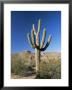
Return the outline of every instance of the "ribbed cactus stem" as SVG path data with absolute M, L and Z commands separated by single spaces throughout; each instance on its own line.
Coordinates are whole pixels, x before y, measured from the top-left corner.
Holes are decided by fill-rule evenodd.
M 40 20 L 39 18 L 38 25 L 38 32 L 40 32 Z
M 49 45 L 51 41 L 52 37 L 53 36 L 49 35 L 48 40 L 46 44 L 43 48 L 39 49 L 42 51 L 45 51 Z
M 44 28 L 42 39 L 40 48 L 43 48 L 45 40 L 46 34 L 46 29 Z
M 36 66 L 36 74 L 38 74 L 39 70 L 40 58 L 40 50 L 39 50 L 35 48 L 35 54 Z
M 48 38 L 48 43 L 50 43 L 52 38 L 52 36 L 50 34 Z
M 28 41 L 31 47 L 34 48 L 35 48 L 33 44 L 31 39 L 30 34 L 27 34 Z
M 36 34 L 36 32 L 34 24 L 33 23 L 32 28 L 33 29 L 35 36 Z
M 35 28 L 33 23 L 33 25 L 33 31 Z
M 38 47 L 40 42 L 38 41 L 40 41 L 39 38 L 39 33 L 37 31 L 36 38 L 36 44 Z
M 34 34 L 34 30 L 32 30 L 31 33 L 31 38 L 33 46 L 35 47 L 35 41 L 34 38 L 35 40 Z

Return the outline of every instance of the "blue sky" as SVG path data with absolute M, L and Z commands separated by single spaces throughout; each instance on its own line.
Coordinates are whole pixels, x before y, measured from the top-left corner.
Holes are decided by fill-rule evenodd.
M 46 28 L 46 38 L 45 42 L 46 44 L 49 34 L 53 35 L 52 36 L 52 40 L 49 46 L 46 50 L 46 52 L 60 52 L 61 50 L 61 12 L 59 11 L 12 11 L 11 14 L 11 52 L 13 53 L 20 52 L 26 50 L 28 50 L 34 52 L 34 49 L 30 47 L 30 46 L 27 39 L 27 33 L 31 33 L 32 25 L 33 24 L 34 24 L 37 31 L 38 21 L 40 18 L 41 20 L 41 27 L 40 34 L 40 38 L 42 38 L 43 28 Z

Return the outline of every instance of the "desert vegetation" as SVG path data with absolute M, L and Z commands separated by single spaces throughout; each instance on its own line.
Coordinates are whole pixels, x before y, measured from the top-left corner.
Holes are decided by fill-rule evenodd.
M 27 78 L 32 79 L 36 79 L 36 68 L 35 55 L 33 54 L 36 54 L 28 51 L 24 51 L 24 52 L 13 54 L 12 53 L 11 62 L 11 78 L 17 78 L 15 79 L 24 78 L 29 79 Z M 40 68 L 39 75 L 40 73 L 39 78 L 37 75 L 37 78 L 42 79 L 60 79 L 61 77 L 61 62 L 60 55 L 61 57 L 60 53 L 51 52 L 49 53 L 42 53 L 41 57 Z

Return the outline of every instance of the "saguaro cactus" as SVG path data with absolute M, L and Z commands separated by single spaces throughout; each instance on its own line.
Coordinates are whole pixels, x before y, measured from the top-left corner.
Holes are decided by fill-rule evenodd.
M 35 48 L 35 53 L 36 67 L 36 74 L 40 73 L 39 72 L 39 68 L 40 60 L 40 55 L 41 51 L 45 51 L 47 47 L 48 47 L 51 41 L 52 36 L 50 35 L 49 34 L 48 40 L 46 44 L 47 45 L 44 45 L 45 41 L 46 33 L 46 29 L 44 28 L 42 39 L 41 44 L 40 41 L 40 24 L 41 22 L 39 18 L 38 25 L 38 30 L 36 31 L 33 23 L 32 27 L 31 36 L 30 35 L 28 32 L 27 36 L 28 40 L 32 48 Z

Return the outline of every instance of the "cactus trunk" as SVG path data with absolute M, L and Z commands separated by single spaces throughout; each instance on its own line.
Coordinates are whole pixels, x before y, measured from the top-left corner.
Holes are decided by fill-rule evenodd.
M 36 66 L 36 74 L 38 74 L 40 69 L 40 66 L 39 68 L 40 64 L 39 66 L 40 62 L 40 50 L 36 49 L 35 50 L 35 54 Z

